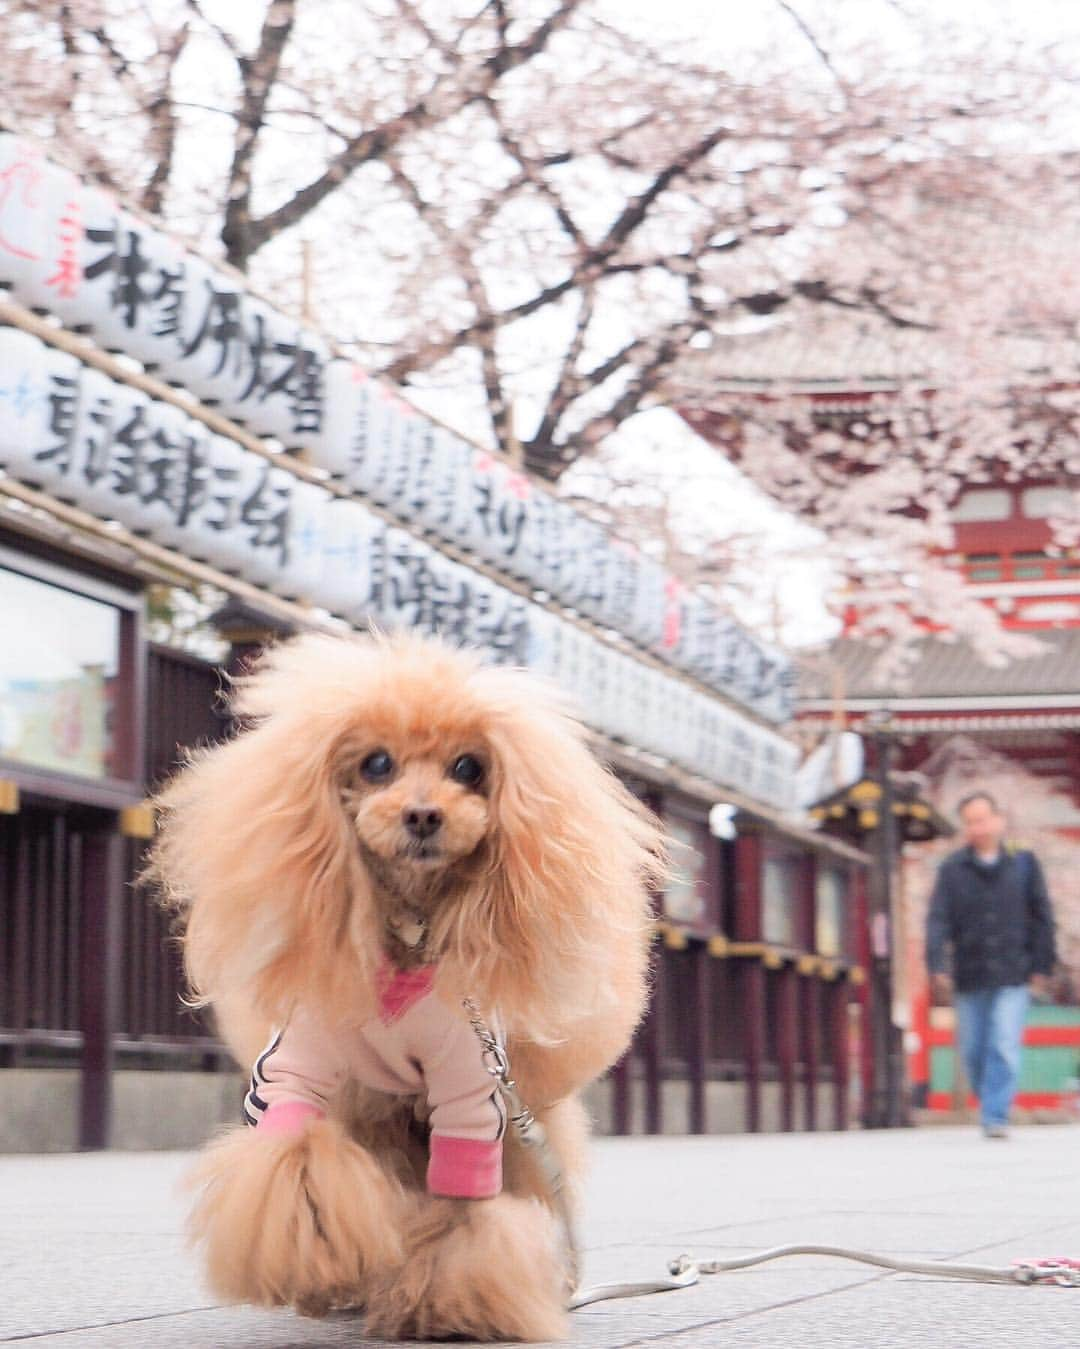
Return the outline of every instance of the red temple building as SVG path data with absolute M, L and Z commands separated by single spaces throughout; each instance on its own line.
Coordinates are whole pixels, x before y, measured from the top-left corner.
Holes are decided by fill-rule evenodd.
M 1078 481 L 1064 472 L 1059 479 L 974 482 L 955 502 L 953 547 L 944 560 L 963 574 L 969 593 L 994 610 L 1003 627 L 1038 639 L 1038 652 L 990 666 L 967 642 L 926 624 L 901 675 L 884 675 L 883 642 L 859 635 L 860 604 L 857 592 L 845 597 L 840 636 L 805 665 L 798 713 L 809 743 L 826 739 L 839 725 L 864 734 L 868 757 L 867 780 L 881 779 L 881 746 L 887 743 L 893 773 L 944 822 L 962 795 L 977 786 L 991 790 L 1008 814 L 1012 841 L 1036 849 L 1047 873 L 1057 920 L 1060 967 L 1053 1006 L 1033 1007 L 1024 1041 L 1028 1048 L 1017 1105 L 1034 1112 L 1063 1109 L 1077 1099 L 1070 1080 L 1080 1077 L 1080 745 L 1080 549 L 1056 546 L 1050 519 L 1070 509 Z M 931 842 L 906 841 L 897 839 L 901 860 L 893 882 L 898 895 L 892 909 L 892 1022 L 906 1052 L 907 1083 L 913 1103 L 947 1111 L 961 1105 L 948 1009 L 929 1008 L 923 949 L 924 914 L 936 864 L 957 842 L 941 835 Z M 729 382 L 717 384 L 710 409 L 685 412 L 687 423 L 726 452 L 732 445 L 732 406 L 758 390 L 764 398 L 779 378 L 836 426 L 864 411 L 871 395 L 889 390 L 891 373 L 862 380 L 849 372 L 866 367 L 867 349 L 795 345 L 791 336 L 754 342 Z M 856 829 L 860 811 L 846 811 L 830 797 L 816 813 L 821 826 L 837 833 L 837 816 Z

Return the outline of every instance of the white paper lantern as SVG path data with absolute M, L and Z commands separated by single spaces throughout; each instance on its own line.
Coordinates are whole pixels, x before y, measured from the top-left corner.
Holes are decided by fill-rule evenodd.
M 558 679 L 558 659 L 562 622 L 553 614 L 539 605 L 530 603 L 527 612 L 527 625 L 528 635 L 523 659 L 525 664 L 536 673 L 553 680 Z
M 73 357 L 49 347 L 18 329 L 0 327 L 0 463 L 9 473 L 35 487 L 53 489 L 64 482 L 71 469 L 72 440 L 77 412 L 80 363 Z
M 309 462 L 325 469 L 337 480 L 351 479 L 351 467 L 354 461 L 363 458 L 369 433 L 370 405 L 374 382 L 368 372 L 359 364 L 335 358 L 327 364 L 324 378 L 326 407 L 321 431 L 309 448 Z
M 129 499 L 135 490 L 143 447 L 148 434 L 147 417 L 150 399 L 139 390 L 119 381 L 114 381 L 96 368 L 83 367 L 79 381 L 79 397 L 73 434 L 70 469 L 56 490 L 100 518 L 119 519 L 128 513 Z
M 471 457 L 471 447 L 447 429 L 433 424 L 425 440 L 416 470 L 415 496 L 419 522 L 448 542 L 461 542 L 463 505 L 459 498 L 463 464 L 467 467 Z
M 193 452 L 191 419 L 176 406 L 148 398 L 142 406 L 142 415 L 124 445 L 115 447 L 113 474 L 114 488 L 111 509 L 113 516 L 136 532 L 147 533 L 162 542 L 180 537 L 178 522 L 184 512 L 186 500 L 199 494 L 204 484 L 205 470 Z
M 420 626 L 432 580 L 433 550 L 404 530 L 391 527 L 386 530 L 385 567 L 382 592 L 379 598 L 378 613 L 381 622 L 390 628 L 416 629 Z
M 321 572 L 319 603 L 355 623 L 366 624 L 372 617 L 381 594 L 385 559 L 385 524 L 359 503 L 335 497 L 327 506 L 324 539 L 324 558 Z
M 242 516 L 245 501 L 254 489 L 265 463 L 230 439 L 213 433 L 207 444 L 207 484 L 205 494 L 189 522 L 188 533 L 192 555 L 228 572 L 243 575 L 249 552 Z
M 330 359 L 329 349 L 320 337 L 264 302 L 243 292 L 239 301 L 238 325 L 241 334 L 229 347 L 225 366 L 213 376 L 209 396 L 217 397 L 225 414 L 240 420 L 261 435 L 275 436 L 288 448 L 308 448 L 320 444 L 325 403 L 325 371 Z M 220 362 L 222 344 L 217 344 Z
M 171 405 L 154 401 L 150 410 L 151 432 L 146 475 L 148 496 L 145 526 L 156 543 L 193 556 L 203 555 L 197 550 L 200 511 L 204 508 L 210 485 L 210 451 L 212 436 L 205 424 L 190 417 Z
M 146 365 L 163 365 L 168 379 L 168 368 L 176 359 L 179 341 L 177 331 L 184 297 L 186 253 L 165 234 L 150 227 L 115 202 L 108 194 L 88 190 L 84 198 L 84 232 L 80 249 L 81 278 L 70 316 L 87 329 L 99 347 L 134 357 Z
M 82 200 L 85 190 L 77 176 L 48 160 L 39 147 L 10 133 L 0 133 L 0 284 L 10 287 L 15 298 L 28 307 L 55 312 L 68 301 L 79 280 L 79 253 L 82 236 Z
M 355 408 L 356 412 L 346 471 L 346 480 L 350 486 L 380 505 L 386 505 L 393 493 L 397 454 L 402 432 L 397 398 L 389 388 L 377 381 L 372 380 L 358 388 Z
M 303 480 L 294 480 L 290 486 L 289 523 L 286 562 L 267 583 L 272 592 L 289 598 L 320 602 L 329 506 L 332 498 L 324 489 Z

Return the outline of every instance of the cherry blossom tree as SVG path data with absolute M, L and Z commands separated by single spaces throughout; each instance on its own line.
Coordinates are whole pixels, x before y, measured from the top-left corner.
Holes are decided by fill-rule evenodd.
M 254 284 L 307 314 L 341 344 L 434 409 L 453 403 L 471 428 L 551 482 L 596 467 L 612 434 L 652 407 L 676 407 L 781 503 L 819 528 L 817 547 L 879 603 L 866 607 L 867 625 L 895 636 L 941 620 L 993 655 L 1019 654 L 1023 646 L 941 574 L 950 504 L 965 481 L 1030 473 L 1067 481 L 1076 468 L 1073 345 L 1080 281 L 1067 253 L 1077 211 L 1070 50 L 952 27 L 925 0 L 763 0 L 773 41 L 761 49 L 674 41 L 609 0 L 265 0 L 227 6 L 197 0 L 11 0 L 0 14 L 0 77 L 7 125 L 53 139 L 73 163 L 251 276 Z M 851 412 L 820 412 L 794 377 L 807 352 L 832 353 L 834 377 L 866 379 L 875 391 Z M 667 529 L 663 546 L 677 566 L 701 579 L 701 550 Z

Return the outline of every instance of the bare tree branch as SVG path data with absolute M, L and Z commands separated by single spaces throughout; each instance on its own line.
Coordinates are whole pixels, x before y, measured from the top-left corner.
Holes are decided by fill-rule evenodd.
M 847 83 L 835 66 L 829 53 L 812 29 L 788 0 L 775 0 L 775 2 L 792 20 L 817 54 L 820 60 L 846 97 L 847 91 Z
M 235 40 L 230 33 L 208 15 L 202 7 L 201 0 L 186 0 L 187 6 L 198 20 L 215 34 L 232 56 L 239 61 L 242 55 L 241 51 Z
M 177 105 L 172 96 L 172 73 L 190 36 L 190 27 L 183 23 L 169 38 L 164 49 L 165 65 L 162 88 L 147 108 L 149 123 L 149 143 L 152 155 L 153 171 L 138 201 L 142 209 L 152 214 L 162 214 L 166 191 L 171 179 L 178 133 Z
M 333 158 L 322 174 L 273 211 L 249 223 L 245 231 L 245 247 L 229 255 L 235 265 L 245 266 L 252 253 L 274 236 L 305 216 L 363 164 L 389 154 L 406 135 L 421 132 L 485 96 L 503 75 L 524 65 L 545 48 L 553 34 L 567 24 L 584 0 L 561 0 L 549 17 L 518 45 L 500 49 L 477 69 L 468 71 L 463 80 L 455 75 L 436 82 L 425 95 L 396 117 L 349 139 L 344 149 Z
M 576 370 L 582 354 L 589 327 L 594 312 L 595 292 L 594 287 L 583 287 L 575 330 L 560 364 L 554 387 L 549 394 L 543 414 L 529 442 L 527 453 L 536 458 L 541 447 L 551 445 L 558 427 L 574 399 L 579 396 L 584 386 L 583 378 Z
M 276 80 L 284 51 L 296 19 L 296 0 L 270 0 L 264 18 L 256 51 L 252 57 L 238 56 L 237 63 L 242 79 L 242 94 L 235 135 L 233 159 L 228 175 L 224 224 L 221 233 L 230 260 L 239 265 L 247 260 L 253 250 L 249 237 L 251 229 L 252 166 L 268 100 Z

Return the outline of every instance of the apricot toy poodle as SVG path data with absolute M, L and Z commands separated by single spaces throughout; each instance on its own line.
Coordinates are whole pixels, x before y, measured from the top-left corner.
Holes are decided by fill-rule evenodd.
M 253 1072 L 240 1123 L 208 1146 L 196 1170 L 192 1226 L 214 1293 L 233 1301 L 293 1306 L 310 1315 L 355 1308 L 370 1334 L 389 1337 L 545 1340 L 565 1334 L 566 1268 L 558 1223 L 535 1160 L 516 1138 L 463 1002 L 469 998 L 504 1042 L 523 1098 L 546 1129 L 573 1196 L 580 1185 L 588 1125 L 578 1094 L 624 1052 L 644 1007 L 652 893 L 663 863 L 657 822 L 591 754 L 585 732 L 545 682 L 426 639 L 306 635 L 270 648 L 233 692 L 240 732 L 223 744 L 196 750 L 159 798 L 160 828 L 147 873 L 178 916 L 193 999 L 211 1009 L 227 1045 Z

